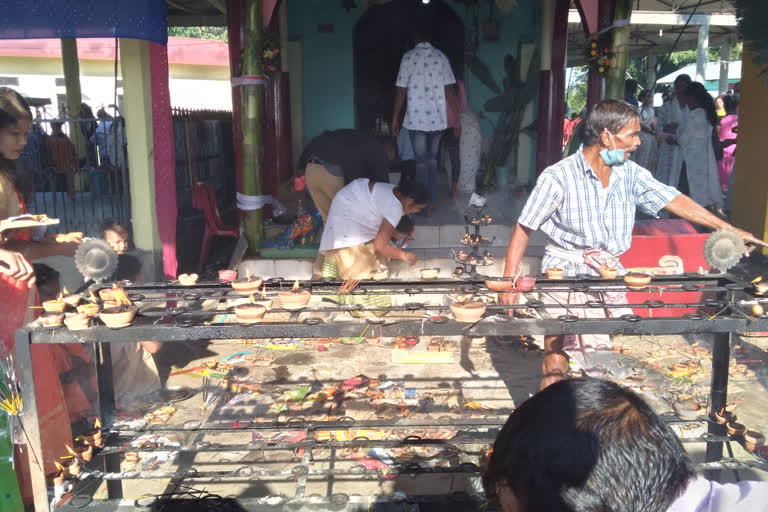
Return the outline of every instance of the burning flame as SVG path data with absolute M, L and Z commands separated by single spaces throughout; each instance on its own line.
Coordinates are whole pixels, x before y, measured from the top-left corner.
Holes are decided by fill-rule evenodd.
M 294 292 L 299 290 L 300 287 L 299 282 L 297 279 L 294 284 L 292 289 Z
M 89 294 L 89 299 L 92 303 L 96 303 L 97 302 L 97 298 L 96 296 L 91 289 L 88 290 Z
M 246 267 L 245 272 L 246 270 L 246 276 L 248 282 L 252 281 L 252 277 L 248 269 Z
M 63 299 L 63 295 L 61 291 L 56 299 L 56 302 L 60 304 L 64 302 Z
M 77 455 L 76 454 L 74 450 L 67 444 L 65 444 L 65 447 L 69 454 L 73 456 Z
M 101 429 L 102 427 L 102 425 L 99 418 L 96 418 L 95 422 L 94 423 L 94 428 L 97 429 Z
M 56 467 L 59 472 L 63 471 L 64 467 L 56 461 L 54 461 L 54 463 Z
M 754 284 L 761 282 L 763 278 L 762 276 L 759 276 L 757 277 L 750 282 Z
M 266 300 L 266 286 L 264 285 L 262 289 L 262 293 L 261 294 L 262 300 Z
M 114 299 L 118 306 L 129 306 L 132 304 L 125 292 L 121 287 L 114 286 Z
M 252 294 L 251 294 L 248 299 L 250 304 L 255 304 L 256 300 L 255 301 L 255 296 Z
M 65 285 L 62 290 L 62 294 L 65 296 L 70 294 L 69 290 L 68 290 Z

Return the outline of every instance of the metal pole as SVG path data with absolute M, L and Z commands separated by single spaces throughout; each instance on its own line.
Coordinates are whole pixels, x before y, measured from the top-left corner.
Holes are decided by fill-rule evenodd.
M 705 85 L 706 79 L 706 68 L 708 60 L 709 32 L 709 22 L 707 17 L 707 21 L 703 24 L 699 26 L 698 39 L 696 69 L 696 75 L 695 80 Z
M 116 418 L 115 408 L 114 385 L 112 367 L 111 348 L 109 343 L 97 343 L 96 372 L 98 389 L 99 407 L 103 431 L 113 425 Z M 107 485 L 108 499 L 119 499 L 123 497 L 122 480 L 108 480 Z M 104 472 L 120 472 L 120 454 L 111 454 L 104 457 Z M 108 437 L 104 434 L 103 439 L 106 444 Z
M 28 440 L 28 448 L 33 453 L 28 456 L 35 510 L 41 512 L 49 510 L 48 496 L 39 419 L 35 388 L 33 367 L 31 355 L 31 332 L 27 330 L 18 330 L 15 335 L 15 350 L 22 396 L 23 410 L 21 417 Z
M 725 42 L 720 47 L 720 69 L 718 90 L 718 94 L 723 94 L 728 91 L 729 75 L 729 64 L 730 42 Z
M 728 375 L 730 352 L 731 333 L 716 333 L 714 337 L 714 342 L 712 356 L 712 372 L 710 396 L 710 414 L 721 410 L 726 407 L 727 395 Z M 723 453 L 723 443 L 717 442 L 709 442 L 706 448 L 706 462 L 721 461 Z M 725 426 L 709 421 L 708 432 L 713 435 L 722 436 L 727 435 Z M 718 476 L 719 470 L 706 471 L 707 477 L 713 479 Z

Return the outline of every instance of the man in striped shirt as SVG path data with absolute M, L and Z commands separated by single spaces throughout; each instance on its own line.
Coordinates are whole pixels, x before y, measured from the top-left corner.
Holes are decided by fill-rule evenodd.
M 586 118 L 583 145 L 577 152 L 543 171 L 519 218 L 508 246 L 504 275 L 513 276 L 517 274 L 531 232 L 540 229 L 548 236 L 542 268 L 562 268 L 566 276 L 572 277 L 582 273 L 598 275 L 597 269 L 602 263 L 621 268 L 617 258 L 630 247 L 636 208 L 653 217 L 662 209 L 689 221 L 711 229 L 734 228 L 750 246 L 768 246 L 750 234 L 733 227 L 672 187 L 660 183 L 648 171 L 628 159 L 640 143 L 641 118 L 638 110 L 621 100 L 604 100 Z M 564 352 L 564 336 L 545 336 L 544 341 L 545 354 L 542 370 L 541 389 L 563 378 L 568 370 L 568 356 Z M 517 295 L 507 294 L 501 298 L 503 303 L 511 304 L 517 301 Z

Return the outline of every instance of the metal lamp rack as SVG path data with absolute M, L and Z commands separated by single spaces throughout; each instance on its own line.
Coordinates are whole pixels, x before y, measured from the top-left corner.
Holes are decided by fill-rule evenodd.
M 477 445 L 492 442 L 507 417 L 418 419 L 310 421 L 298 417 L 286 422 L 233 422 L 228 418 L 204 423 L 193 422 L 177 427 L 150 425 L 130 430 L 116 426 L 110 344 L 145 340 L 187 342 L 196 340 L 225 339 L 357 337 L 366 326 L 380 337 L 465 335 L 470 337 L 548 334 L 651 334 L 714 333 L 710 410 L 721 410 L 726 404 L 731 339 L 734 332 L 768 331 L 768 316 L 754 317 L 749 314 L 749 304 L 768 301 L 752 293 L 751 287 L 727 274 L 655 277 L 648 290 L 652 298 L 625 307 L 650 310 L 648 318 L 632 314 L 616 318 L 583 319 L 570 312 L 555 319 L 510 318 L 504 310 L 565 308 L 548 296 L 555 291 L 599 292 L 626 290 L 623 281 L 582 276 L 563 280 L 539 279 L 533 291 L 526 293 L 529 303 L 510 306 L 490 303 L 485 317 L 473 324 L 459 323 L 449 317 L 448 307 L 439 299 L 448 294 L 473 294 L 489 299 L 495 296 L 479 278 L 424 281 L 364 281 L 350 295 L 383 294 L 401 296 L 403 304 L 389 307 L 371 306 L 371 311 L 389 310 L 391 315 L 329 322 L 316 315 L 368 309 L 360 305 L 325 303 L 291 312 L 288 320 L 266 321 L 249 325 L 221 322 L 232 313 L 226 302 L 237 296 L 227 284 L 202 283 L 190 288 L 168 283 L 126 287 L 127 296 L 143 307 L 131 326 L 117 330 L 97 325 L 81 331 L 27 327 L 16 332 L 15 343 L 25 411 L 24 419 L 32 450 L 42 454 L 30 349 L 33 344 L 64 343 L 91 343 L 97 345 L 96 365 L 101 417 L 104 423 L 105 448 L 93 459 L 101 468 L 93 474 L 107 481 L 108 499 L 88 504 L 90 510 L 111 510 L 122 496 L 122 479 L 170 479 L 179 486 L 188 481 L 255 480 L 296 482 L 296 495 L 244 499 L 237 504 L 250 510 L 273 510 L 306 504 L 346 511 L 361 506 L 359 497 L 343 495 L 320 496 L 306 495 L 307 483 L 318 478 L 382 479 L 382 470 L 359 467 L 318 469 L 313 466 L 313 452 L 361 446 L 449 445 L 464 453 L 479 455 Z M 128 440 L 142 434 L 182 433 L 271 432 L 288 429 L 307 432 L 305 440 L 291 443 L 257 442 L 237 446 L 238 450 L 305 450 L 302 459 L 290 469 L 266 470 L 246 466 L 230 472 L 206 471 L 183 463 L 185 455 L 211 451 L 225 451 L 233 447 L 186 440 L 179 449 L 182 461 L 175 472 L 120 471 L 120 456 Z M 316 432 L 349 427 L 403 430 L 410 428 L 436 429 L 450 427 L 458 432 L 450 441 L 422 437 L 385 440 L 318 441 Z M 700 468 L 710 470 L 752 467 L 768 470 L 768 461 L 758 458 L 742 462 L 722 457 L 724 441 L 744 442 L 741 437 L 728 437 L 724 426 L 709 420 L 707 435 L 689 442 L 707 442 L 706 461 Z M 484 498 L 479 489 L 473 493 L 460 492 L 449 495 L 408 496 L 403 503 L 453 503 L 471 510 L 480 506 Z M 441 473 L 477 474 L 478 468 L 475 463 L 459 463 L 446 467 L 426 467 L 406 464 L 396 469 L 402 474 Z M 32 474 L 37 510 L 48 510 L 44 469 L 33 466 Z M 341 281 L 306 281 L 301 284 L 315 296 L 336 296 Z M 277 278 L 265 281 L 268 298 L 290 289 L 293 282 Z M 653 311 L 662 308 L 688 308 L 690 312 L 674 317 L 652 317 Z M 704 298 L 694 303 L 679 300 L 681 292 L 701 292 Z M 566 308 L 611 308 L 598 299 Z M 271 312 L 290 312 L 274 307 Z M 58 509 L 76 506 L 72 502 Z

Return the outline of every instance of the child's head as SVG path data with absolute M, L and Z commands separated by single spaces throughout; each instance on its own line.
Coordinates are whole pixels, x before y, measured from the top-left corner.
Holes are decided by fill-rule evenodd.
M 118 255 L 126 253 L 129 248 L 130 236 L 128 230 L 123 226 L 113 219 L 108 219 L 102 223 L 102 235 L 104 239 Z
M 34 263 L 33 266 L 36 278 L 36 283 L 40 300 L 41 302 L 56 299 L 60 292 L 60 273 L 46 264 Z

